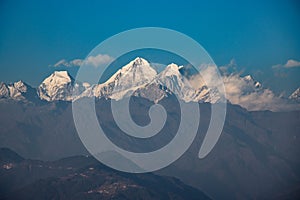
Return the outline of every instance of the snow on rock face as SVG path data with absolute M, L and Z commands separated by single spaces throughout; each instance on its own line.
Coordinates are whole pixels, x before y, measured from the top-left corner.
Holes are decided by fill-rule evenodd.
M 196 92 L 189 83 L 187 79 L 182 75 L 181 74 L 179 70 L 182 66 L 179 66 L 173 63 L 169 65 L 159 74 L 158 75 L 157 79 L 155 79 L 155 83 L 156 83 L 165 87 L 171 92 L 176 95 L 181 99 L 188 102 L 189 101 L 193 101 Z
M 180 88 L 179 83 L 183 86 L 182 79 L 181 74 L 180 74 L 178 65 L 172 63 L 172 64 L 169 65 L 161 72 L 149 83 L 144 85 L 139 88 L 134 92 L 134 96 L 138 96 L 141 97 L 146 98 L 152 101 L 157 102 L 163 98 L 169 95 L 174 94 L 179 95 L 179 92 Z
M 24 93 L 25 92 L 27 91 L 27 87 L 25 83 L 20 80 L 20 81 L 13 83 L 13 87 L 19 91 Z
M 85 95 L 92 95 L 96 97 L 104 97 L 118 100 L 126 96 L 130 92 L 132 92 L 139 88 L 140 86 L 148 83 L 156 77 L 157 73 L 150 65 L 145 59 L 138 57 L 120 69 L 110 78 L 104 83 L 93 86 L 93 88 L 87 91 Z
M 299 102 L 300 102 L 300 87 L 294 91 L 289 97 L 289 99 Z
M 248 76 L 243 77 L 244 81 L 246 81 L 246 82 L 250 84 L 248 85 L 254 86 L 256 88 L 260 88 L 261 87 L 261 83 L 257 81 L 255 81 L 251 75 L 246 75 Z
M 129 88 L 144 84 L 154 79 L 157 73 L 150 65 L 146 60 L 139 57 L 129 63 L 116 72 L 111 78 L 104 83 L 104 85 L 113 85 L 114 87 L 118 87 L 120 90 Z
M 67 84 L 71 82 L 71 78 L 67 72 L 68 71 L 56 71 L 53 73 L 42 82 L 43 83 L 46 85 L 54 87 L 52 86 L 55 86 Z
M 9 96 L 9 90 L 6 84 L 2 82 L 0 82 L 0 98 L 8 98 Z
M 0 83 L 0 98 L 12 99 L 15 100 L 19 101 L 23 100 L 25 101 L 29 100 L 27 98 L 33 99 L 35 95 L 35 90 L 20 80 L 20 81 L 10 84 L 7 85 L 3 83 Z
M 9 90 L 10 96 L 12 99 L 20 100 L 24 100 L 25 98 L 26 97 L 22 96 L 22 93 L 25 93 L 27 91 L 27 87 L 25 85 L 22 81 L 18 81 L 20 82 L 17 82 L 13 84 L 8 86 Z
M 184 66 L 179 66 L 173 63 L 165 68 L 162 72 L 158 74 L 156 78 L 150 83 L 141 88 L 135 92 L 135 96 L 140 96 L 148 99 L 152 101 L 157 102 L 163 98 L 172 94 L 174 94 L 180 99 L 186 102 L 208 102 L 215 103 L 221 98 L 217 95 L 212 95 L 213 93 L 207 87 L 204 82 L 198 82 L 197 87 L 180 73 L 180 69 Z
M 74 83 L 74 81 L 68 73 L 67 71 L 55 71 L 55 72 L 45 79 L 38 88 L 38 94 L 41 100 L 52 101 L 58 100 L 69 101 L 73 100 L 73 92 L 74 90 L 74 94 L 79 93 L 81 92 L 82 88 L 82 86 L 76 83 Z
M 211 99 L 213 104 L 218 101 L 218 96 L 215 95 L 214 99 L 211 98 L 211 93 L 203 83 L 202 83 L 200 87 L 194 88 L 190 83 L 180 72 L 180 69 L 184 66 L 179 66 L 173 63 L 168 65 L 163 71 L 158 74 L 150 65 L 149 62 L 142 58 L 138 57 L 120 69 L 110 78 L 105 83 L 94 85 L 86 89 L 78 98 L 85 97 L 108 98 L 118 100 L 128 96 L 133 92 L 133 95 L 149 99 L 151 101 L 157 102 L 167 96 L 174 94 L 180 99 L 187 102 L 193 101 L 196 102 L 201 101 L 206 102 L 210 102 Z
M 25 84 L 25 83 L 20 80 L 21 81 L 16 82 L 12 84 L 8 85 L 10 96 L 10 98 L 17 100 L 26 100 L 26 97 L 25 96 L 29 89 L 29 86 Z M 31 87 L 30 89 L 32 89 Z

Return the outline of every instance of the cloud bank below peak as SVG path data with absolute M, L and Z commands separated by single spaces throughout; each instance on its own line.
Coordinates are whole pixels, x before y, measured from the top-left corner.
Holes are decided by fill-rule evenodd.
M 245 108 L 250 111 L 267 110 L 275 111 L 290 110 L 296 110 L 300 109 L 300 105 L 289 102 L 288 100 L 276 95 L 273 91 L 267 88 L 263 88 L 263 87 L 260 83 L 256 81 L 250 76 L 241 77 L 239 74 L 232 74 L 228 76 L 223 76 L 223 80 L 226 92 L 226 96 L 229 101 L 233 104 L 237 104 Z
M 232 104 L 239 105 L 249 111 L 253 111 L 268 110 L 276 112 L 281 111 L 300 110 L 300 104 L 298 104 L 275 94 L 271 89 L 265 87 L 259 82 L 254 79 L 251 75 L 241 76 L 242 74 L 235 72 L 229 74 L 227 73 L 222 75 L 222 78 L 225 90 L 226 99 Z M 209 67 L 204 71 L 202 72 L 202 76 L 197 75 L 193 76 L 190 80 L 191 85 L 195 86 L 200 84 L 205 84 L 207 80 L 211 82 L 217 81 L 215 74 L 211 73 Z

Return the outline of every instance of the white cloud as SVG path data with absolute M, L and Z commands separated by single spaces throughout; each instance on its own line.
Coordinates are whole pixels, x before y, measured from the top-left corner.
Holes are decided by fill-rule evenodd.
M 99 67 L 101 65 L 107 64 L 114 60 L 114 58 L 106 54 L 99 54 L 96 56 L 89 56 L 85 61 L 86 63 L 84 64 L 89 64 L 95 67 Z
M 253 79 L 250 75 L 242 77 L 240 73 L 235 72 L 229 73 L 225 71 L 227 73 L 223 73 L 222 78 L 225 88 L 226 97 L 230 103 L 238 105 L 250 111 L 267 110 L 275 111 L 300 110 L 300 104 L 294 104 L 287 100 L 277 95 L 271 90 L 263 87 L 260 83 Z M 193 76 L 190 80 L 191 85 L 196 88 L 208 82 L 216 84 L 216 74 L 211 70 L 213 69 L 209 67 L 201 71 L 202 76 Z
M 300 61 L 294 60 L 295 59 L 290 59 L 284 64 L 277 64 L 272 66 L 272 69 L 277 70 L 277 69 L 286 68 L 291 68 L 300 67 Z
M 253 79 L 249 79 L 249 76 L 242 77 L 237 74 L 231 74 L 233 75 L 223 77 L 225 87 L 226 91 L 226 96 L 229 101 L 233 104 L 237 104 L 251 111 L 264 110 L 278 111 L 287 110 L 294 110 L 300 108 L 300 104 L 292 104 L 280 96 L 275 95 L 270 89 L 264 88 L 257 82 Z
M 250 78 L 242 77 L 237 74 L 231 74 L 231 75 L 223 77 L 224 85 L 225 85 L 226 95 L 227 99 L 233 104 L 237 104 L 240 105 L 248 110 L 270 110 L 269 106 L 273 100 L 274 96 L 275 96 L 272 91 L 267 89 L 257 88 L 255 86 L 255 81 L 248 76 Z
M 296 67 L 300 67 L 300 62 L 292 59 L 288 60 L 287 62 L 284 66 L 284 67 L 289 68 Z
M 57 63 L 51 66 L 55 67 L 80 67 L 83 63 L 87 65 L 90 65 L 94 67 L 98 67 L 102 65 L 107 64 L 115 59 L 112 57 L 106 54 L 99 54 L 95 56 L 89 56 L 86 60 L 80 59 L 76 59 L 69 61 L 65 59 L 63 59 L 57 62 Z
M 80 66 L 82 64 L 82 60 L 80 59 L 75 59 L 71 61 L 71 64 L 75 66 Z
M 273 65 L 272 68 L 272 69 L 276 69 L 275 70 L 283 67 L 283 65 L 281 64 L 275 64 L 277 65 Z
M 219 67 L 220 72 L 225 75 L 228 75 L 232 73 L 237 71 L 238 66 L 235 59 L 233 59 L 235 58 L 231 59 L 229 63 L 225 65 Z
M 52 66 L 57 67 L 58 67 L 62 65 L 66 65 L 67 63 L 68 62 L 64 59 L 63 59 L 59 61 Z
M 65 60 L 67 59 L 63 59 L 57 62 L 57 63 L 52 66 L 55 67 L 78 67 L 82 64 L 82 60 L 80 59 L 76 59 L 69 61 Z

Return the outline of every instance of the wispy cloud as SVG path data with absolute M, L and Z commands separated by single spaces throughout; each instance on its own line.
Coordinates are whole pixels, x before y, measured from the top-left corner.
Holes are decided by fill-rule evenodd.
M 83 63 L 87 65 L 90 65 L 94 67 L 98 67 L 102 65 L 107 64 L 112 61 L 114 60 L 114 58 L 106 54 L 99 54 L 95 56 L 90 56 L 84 60 L 83 59 L 79 59 L 69 60 L 63 59 L 59 61 L 53 65 L 49 65 L 51 66 L 56 67 L 80 67 Z
M 96 56 L 89 56 L 85 61 L 86 63 L 84 64 L 89 64 L 95 67 L 99 67 L 101 65 L 107 64 L 112 61 L 114 60 L 114 58 L 106 54 L 99 54 Z
M 229 63 L 225 65 L 219 67 L 220 70 L 222 74 L 230 74 L 237 71 L 237 64 L 235 59 L 233 59 L 235 58 L 231 59 Z
M 295 59 L 290 59 L 284 64 L 277 64 L 272 66 L 272 69 L 289 68 L 293 68 L 300 67 L 300 61 L 294 60 Z
M 55 67 L 78 67 L 82 64 L 82 60 L 80 59 L 76 59 L 69 61 L 65 60 L 67 59 L 63 59 L 59 61 L 52 66 Z
M 283 66 L 287 68 L 300 67 L 300 61 L 296 61 L 296 60 L 291 59 L 289 60 L 288 60 L 286 64 Z

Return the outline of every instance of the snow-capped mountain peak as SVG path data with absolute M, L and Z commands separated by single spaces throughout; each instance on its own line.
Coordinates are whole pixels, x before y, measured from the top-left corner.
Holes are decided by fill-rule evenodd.
M 56 71 L 54 72 L 41 83 L 43 83 L 49 85 L 61 85 L 66 84 L 71 82 L 72 80 L 70 76 L 67 71 Z
M 0 82 L 0 98 L 5 98 L 9 97 L 9 90 L 6 84 L 2 82 Z
M 21 94 L 27 92 L 27 86 L 21 81 L 17 81 L 19 82 L 16 82 L 12 84 L 8 85 L 9 93 L 10 93 L 10 97 L 13 99 L 19 100 L 23 100 L 26 98 Z
M 92 95 L 98 97 L 105 97 L 118 100 L 122 98 L 127 95 L 130 91 L 133 92 L 139 87 L 152 81 L 156 77 L 157 73 L 150 65 L 148 61 L 142 58 L 138 57 L 127 64 L 120 69 L 110 78 L 104 83 L 93 86 L 93 89 L 88 90 L 87 94 L 83 94 L 83 96 L 90 96 Z
M 254 80 L 251 75 L 246 75 L 245 77 L 244 75 L 244 79 L 248 81 L 253 81 Z
M 137 66 L 150 65 L 148 61 L 140 57 L 138 57 L 136 58 L 128 64 L 128 66 L 132 65 L 133 66 Z
M 109 84 L 113 82 L 116 83 L 129 81 L 131 84 L 135 84 L 137 82 L 144 82 L 150 80 L 152 80 L 157 73 L 150 65 L 148 61 L 142 58 L 138 57 L 132 61 L 127 64 L 120 69 L 109 79 L 105 82 L 105 84 Z
M 0 83 L 0 98 L 10 99 L 18 101 L 33 101 L 37 97 L 35 89 L 31 87 L 27 84 L 20 80 L 20 81 L 15 82 L 7 85 L 3 83 Z
M 289 97 L 289 99 L 296 101 L 299 101 L 300 103 L 300 87 L 294 91 Z
M 137 96 L 141 96 L 145 98 L 147 98 L 156 102 L 170 94 L 174 94 L 176 95 L 181 99 L 188 102 L 189 101 L 193 101 L 193 97 L 195 96 L 196 91 L 189 85 L 188 80 L 178 71 L 183 67 L 177 65 L 173 63 L 170 63 L 164 70 L 158 74 L 156 78 L 150 83 L 139 89 L 135 94 Z
M 73 78 L 69 75 L 67 71 L 55 71 L 55 72 L 45 79 L 38 88 L 38 94 L 40 98 L 40 99 L 48 101 L 60 100 L 69 101 L 73 100 L 73 96 L 74 92 L 80 93 L 83 87 L 76 83 L 75 85 Z
M 252 85 L 256 88 L 261 88 L 261 86 L 262 86 L 260 82 L 256 81 L 251 75 L 247 75 L 243 77 L 244 81 L 245 81 L 251 85 Z
M 181 76 L 180 72 L 179 70 L 184 66 L 179 66 L 176 64 L 172 63 L 168 65 L 160 74 L 160 76 L 170 76 L 174 75 L 177 76 Z
M 21 92 L 26 92 L 27 90 L 27 84 L 26 84 L 22 81 L 20 79 L 20 81 L 13 83 L 14 88 Z

